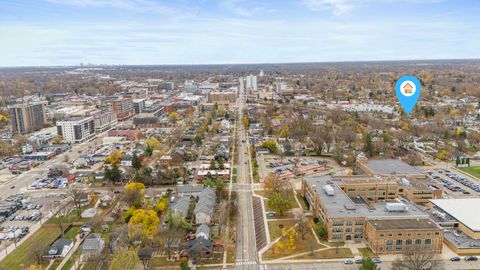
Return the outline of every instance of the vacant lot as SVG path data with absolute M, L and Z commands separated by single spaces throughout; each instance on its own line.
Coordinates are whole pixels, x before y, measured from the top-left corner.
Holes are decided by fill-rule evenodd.
M 312 254 L 303 255 L 298 257 L 293 258 L 296 259 L 302 260 L 311 259 L 325 259 L 346 258 L 351 258 L 354 256 L 349 248 L 329 248 L 331 249 L 326 249 L 314 252 L 312 256 Z

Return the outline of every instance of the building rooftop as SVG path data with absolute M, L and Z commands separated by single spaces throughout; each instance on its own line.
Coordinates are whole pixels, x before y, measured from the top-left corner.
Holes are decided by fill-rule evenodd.
M 384 159 L 382 160 L 370 160 L 364 164 L 367 167 L 375 173 L 391 175 L 415 175 L 422 174 L 422 172 L 414 167 L 409 165 L 401 160 L 395 159 Z
M 476 232 L 480 231 L 480 215 L 477 214 L 475 209 L 480 209 L 480 199 L 476 198 L 471 198 L 467 199 L 442 199 L 430 200 L 434 205 L 466 226 L 471 230 Z
M 390 219 L 388 220 L 372 219 L 368 221 L 376 230 L 410 230 L 408 229 L 416 230 L 420 230 L 425 229 L 423 230 L 437 229 L 439 228 L 431 219 L 427 218 L 421 219 L 396 219 L 394 220 Z
M 330 217 L 339 218 L 345 218 L 364 217 L 373 219 L 374 218 L 427 218 L 428 214 L 425 213 L 412 203 L 405 200 L 400 201 L 408 207 L 405 211 L 387 211 L 387 203 L 372 203 L 368 204 L 363 200 L 359 200 L 355 199 L 355 202 L 336 185 L 342 182 L 336 181 L 332 177 L 327 175 L 328 176 L 316 176 L 306 177 L 307 184 L 314 187 L 319 198 L 325 209 Z M 326 185 L 330 185 L 333 189 L 333 196 L 328 195 L 322 188 Z

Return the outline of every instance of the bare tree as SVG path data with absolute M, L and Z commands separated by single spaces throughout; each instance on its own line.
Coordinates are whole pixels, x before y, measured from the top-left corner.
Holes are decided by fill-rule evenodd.
M 297 231 L 300 232 L 301 236 L 302 236 L 302 240 L 305 240 L 305 236 L 307 232 L 310 227 L 309 221 L 307 217 L 303 212 L 303 210 L 299 209 L 301 210 L 296 211 L 295 216 L 295 220 L 297 227 Z
M 398 257 L 392 264 L 392 269 L 399 270 L 444 270 L 444 264 L 442 260 L 438 256 L 438 255 L 432 252 L 427 252 L 419 250 L 406 253 L 401 257 Z
M 81 214 L 82 198 L 85 196 L 86 192 L 84 189 L 84 186 L 79 184 L 74 184 L 69 187 L 68 192 L 69 196 L 71 197 L 75 208 L 77 212 L 77 216 L 79 216 L 79 218 Z

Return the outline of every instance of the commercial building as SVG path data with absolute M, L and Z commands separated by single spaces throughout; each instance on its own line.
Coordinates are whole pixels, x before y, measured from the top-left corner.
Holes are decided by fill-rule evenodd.
M 45 113 L 45 102 L 34 102 L 36 103 L 16 104 L 17 105 L 8 106 L 9 113 L 11 118 L 12 128 L 12 133 L 19 133 L 23 134 L 31 132 L 37 130 L 41 128 L 47 124 Z
M 94 119 L 95 132 L 97 133 L 101 133 L 111 129 L 116 126 L 118 122 L 116 114 L 110 111 L 105 111 L 93 115 Z
M 134 112 L 132 99 L 128 98 L 118 98 L 120 99 L 115 99 L 107 100 L 106 102 L 110 107 L 113 112 L 117 115 L 117 120 L 121 121 L 125 120 L 133 116 Z
M 344 180 L 340 177 L 325 176 L 305 177 L 302 183 L 302 194 L 307 200 L 314 217 L 321 219 L 327 232 L 327 241 L 352 241 L 359 242 L 365 240 L 376 254 L 406 252 L 407 246 L 390 249 L 390 243 L 398 243 L 403 242 L 404 236 L 410 237 L 417 236 L 422 239 L 422 245 L 430 246 L 432 252 L 441 253 L 441 240 L 443 236 L 443 230 L 433 222 L 426 213 L 409 201 L 398 198 L 393 199 L 393 192 L 398 192 L 398 186 L 392 182 L 380 183 L 373 181 L 368 182 L 368 186 L 372 187 L 369 191 L 367 188 L 365 198 L 353 191 L 348 191 L 349 179 Z M 416 229 L 413 220 L 418 220 L 422 224 L 432 224 L 427 228 Z M 388 232 L 388 226 L 378 226 L 374 224 L 387 224 L 390 223 L 400 225 L 391 229 L 392 233 Z M 383 231 L 385 241 L 377 241 L 376 235 L 381 235 Z M 342 187 L 346 190 L 351 194 L 345 193 Z M 394 191 L 389 195 L 389 190 Z
M 158 117 L 151 113 L 141 113 L 133 117 L 133 124 L 135 128 L 153 128 L 160 127 L 160 122 Z
M 64 141 L 70 143 L 80 143 L 85 141 L 91 138 L 95 135 L 95 130 L 94 119 L 91 115 L 90 117 L 76 117 L 61 121 L 57 121 L 57 134 L 63 137 Z

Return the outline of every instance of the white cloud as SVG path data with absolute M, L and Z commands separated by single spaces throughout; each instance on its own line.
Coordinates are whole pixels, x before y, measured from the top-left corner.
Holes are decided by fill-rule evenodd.
M 340 15 L 344 14 L 348 12 L 353 8 L 353 4 L 350 2 L 346 0 L 302 0 L 302 3 L 310 9 L 314 11 L 318 11 L 331 10 L 336 15 Z

